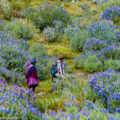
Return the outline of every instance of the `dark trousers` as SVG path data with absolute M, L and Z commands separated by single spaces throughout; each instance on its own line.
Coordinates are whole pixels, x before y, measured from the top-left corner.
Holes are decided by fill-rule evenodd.
M 33 92 L 34 93 L 36 86 L 37 85 L 29 85 L 28 89 L 29 88 L 32 88 Z

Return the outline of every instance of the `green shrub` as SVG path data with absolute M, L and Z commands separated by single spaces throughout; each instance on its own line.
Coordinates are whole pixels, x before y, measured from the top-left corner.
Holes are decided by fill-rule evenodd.
M 72 73 L 73 67 L 73 65 L 67 65 L 65 68 L 65 73 Z
M 80 31 L 80 29 L 78 25 L 76 26 L 74 26 L 69 24 L 67 25 L 69 26 L 65 27 L 64 32 L 64 36 L 65 38 L 70 40 L 72 36 L 76 35 L 75 34 L 75 32 Z
M 56 42 L 58 37 L 57 33 L 57 29 L 53 27 L 48 27 L 44 29 L 43 32 L 43 36 L 44 36 L 46 41 L 51 42 Z
M 74 35 L 70 38 L 70 48 L 72 51 L 79 52 L 83 50 L 83 45 L 85 41 L 88 37 L 88 35 L 87 31 L 83 30 L 81 31 L 76 31 Z
M 33 34 L 34 26 L 29 25 L 31 24 L 26 24 L 26 23 L 21 21 L 21 20 L 16 19 L 12 21 L 11 20 L 10 24 L 7 25 L 5 29 L 5 31 L 11 31 L 14 35 L 15 33 L 15 35 L 18 39 L 21 38 L 28 39 L 32 39 L 33 38 Z
M 10 6 L 7 1 L 8 0 L 0 0 L 0 5 L 4 18 L 10 20 L 11 18 L 11 10 Z
M 82 57 L 74 58 L 74 64 L 77 69 L 82 68 L 85 72 L 89 72 L 92 73 L 98 71 L 100 71 L 102 66 L 102 63 L 98 58 L 97 54 L 92 53 L 94 54 L 87 52 L 89 53 L 86 53 L 82 55 L 80 56 Z
M 107 9 L 111 6 L 113 5 L 116 6 L 114 5 L 120 6 L 120 1 L 118 0 L 109 0 L 109 2 L 106 2 L 99 6 L 104 10 Z
M 0 31 L 3 31 L 5 27 L 5 25 L 6 25 L 4 21 L 0 20 Z
M 109 60 L 104 60 L 104 65 L 103 66 L 104 70 L 113 69 L 117 71 L 120 71 L 120 61 L 119 60 L 107 59 Z
M 53 26 L 53 22 L 54 20 L 58 20 L 62 21 L 66 26 L 70 21 L 70 17 L 68 13 L 60 6 L 56 5 L 53 5 L 49 3 L 47 3 L 43 4 L 40 8 L 36 9 L 38 8 L 29 8 L 23 11 L 22 14 L 27 17 L 27 18 L 31 20 L 35 23 L 36 27 L 40 29 L 41 31 L 42 29 L 43 31 L 44 27 L 50 26 Z
M 47 50 L 43 44 L 39 43 L 34 43 L 29 49 L 29 51 L 32 57 L 37 58 L 37 57 L 41 57 L 48 56 Z M 41 62 L 42 62 L 42 61 L 41 60 Z
M 87 56 L 87 57 L 84 63 L 84 71 L 87 72 L 94 73 L 92 72 L 100 71 L 101 70 L 102 62 L 99 60 L 98 60 L 96 55 L 90 55 L 92 56 Z
M 59 20 L 55 20 L 54 19 L 53 24 L 57 31 L 57 36 L 60 37 L 61 37 L 61 34 L 62 36 L 64 32 L 64 28 L 65 26 L 63 22 Z
M 83 69 L 84 67 L 84 61 L 80 58 L 74 58 L 74 64 L 76 69 Z

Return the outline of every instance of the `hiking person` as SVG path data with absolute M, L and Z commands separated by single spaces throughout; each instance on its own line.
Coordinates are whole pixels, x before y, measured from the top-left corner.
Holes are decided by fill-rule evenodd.
M 51 71 L 52 77 L 52 81 L 55 81 L 53 82 L 54 84 L 52 87 L 52 92 L 55 87 L 56 81 L 57 80 L 62 80 L 62 76 L 64 76 L 64 60 L 63 56 L 60 56 L 59 55 L 58 60 L 55 64 L 52 65 Z M 63 90 L 63 86 L 62 84 L 62 88 Z
M 51 72 L 52 76 L 52 80 L 55 78 L 61 78 L 59 77 L 64 75 L 64 60 L 63 56 L 59 56 L 58 59 L 58 61 L 54 64 L 52 66 Z
M 28 66 L 27 71 L 25 75 L 26 79 L 27 79 L 27 83 L 25 84 L 27 84 L 29 89 L 32 88 L 33 92 L 34 93 L 36 86 L 40 85 L 39 84 L 38 80 L 39 82 L 39 79 L 37 73 L 37 71 L 35 65 L 37 62 L 38 61 L 34 58 L 33 60 L 32 58 L 31 64 Z

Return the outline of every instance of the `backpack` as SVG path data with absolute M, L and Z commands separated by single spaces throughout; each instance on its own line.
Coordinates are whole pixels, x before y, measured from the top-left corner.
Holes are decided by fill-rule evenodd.
M 57 73 L 57 62 L 54 64 L 52 64 L 51 72 L 52 76 L 56 75 L 54 74 Z

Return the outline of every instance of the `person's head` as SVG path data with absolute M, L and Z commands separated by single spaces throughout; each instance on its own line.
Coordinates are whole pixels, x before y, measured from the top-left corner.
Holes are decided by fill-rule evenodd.
M 63 56 L 59 56 L 58 58 L 62 63 L 64 61 L 64 57 Z
M 34 57 L 31 61 L 31 64 L 35 65 L 37 62 L 37 61 Z

